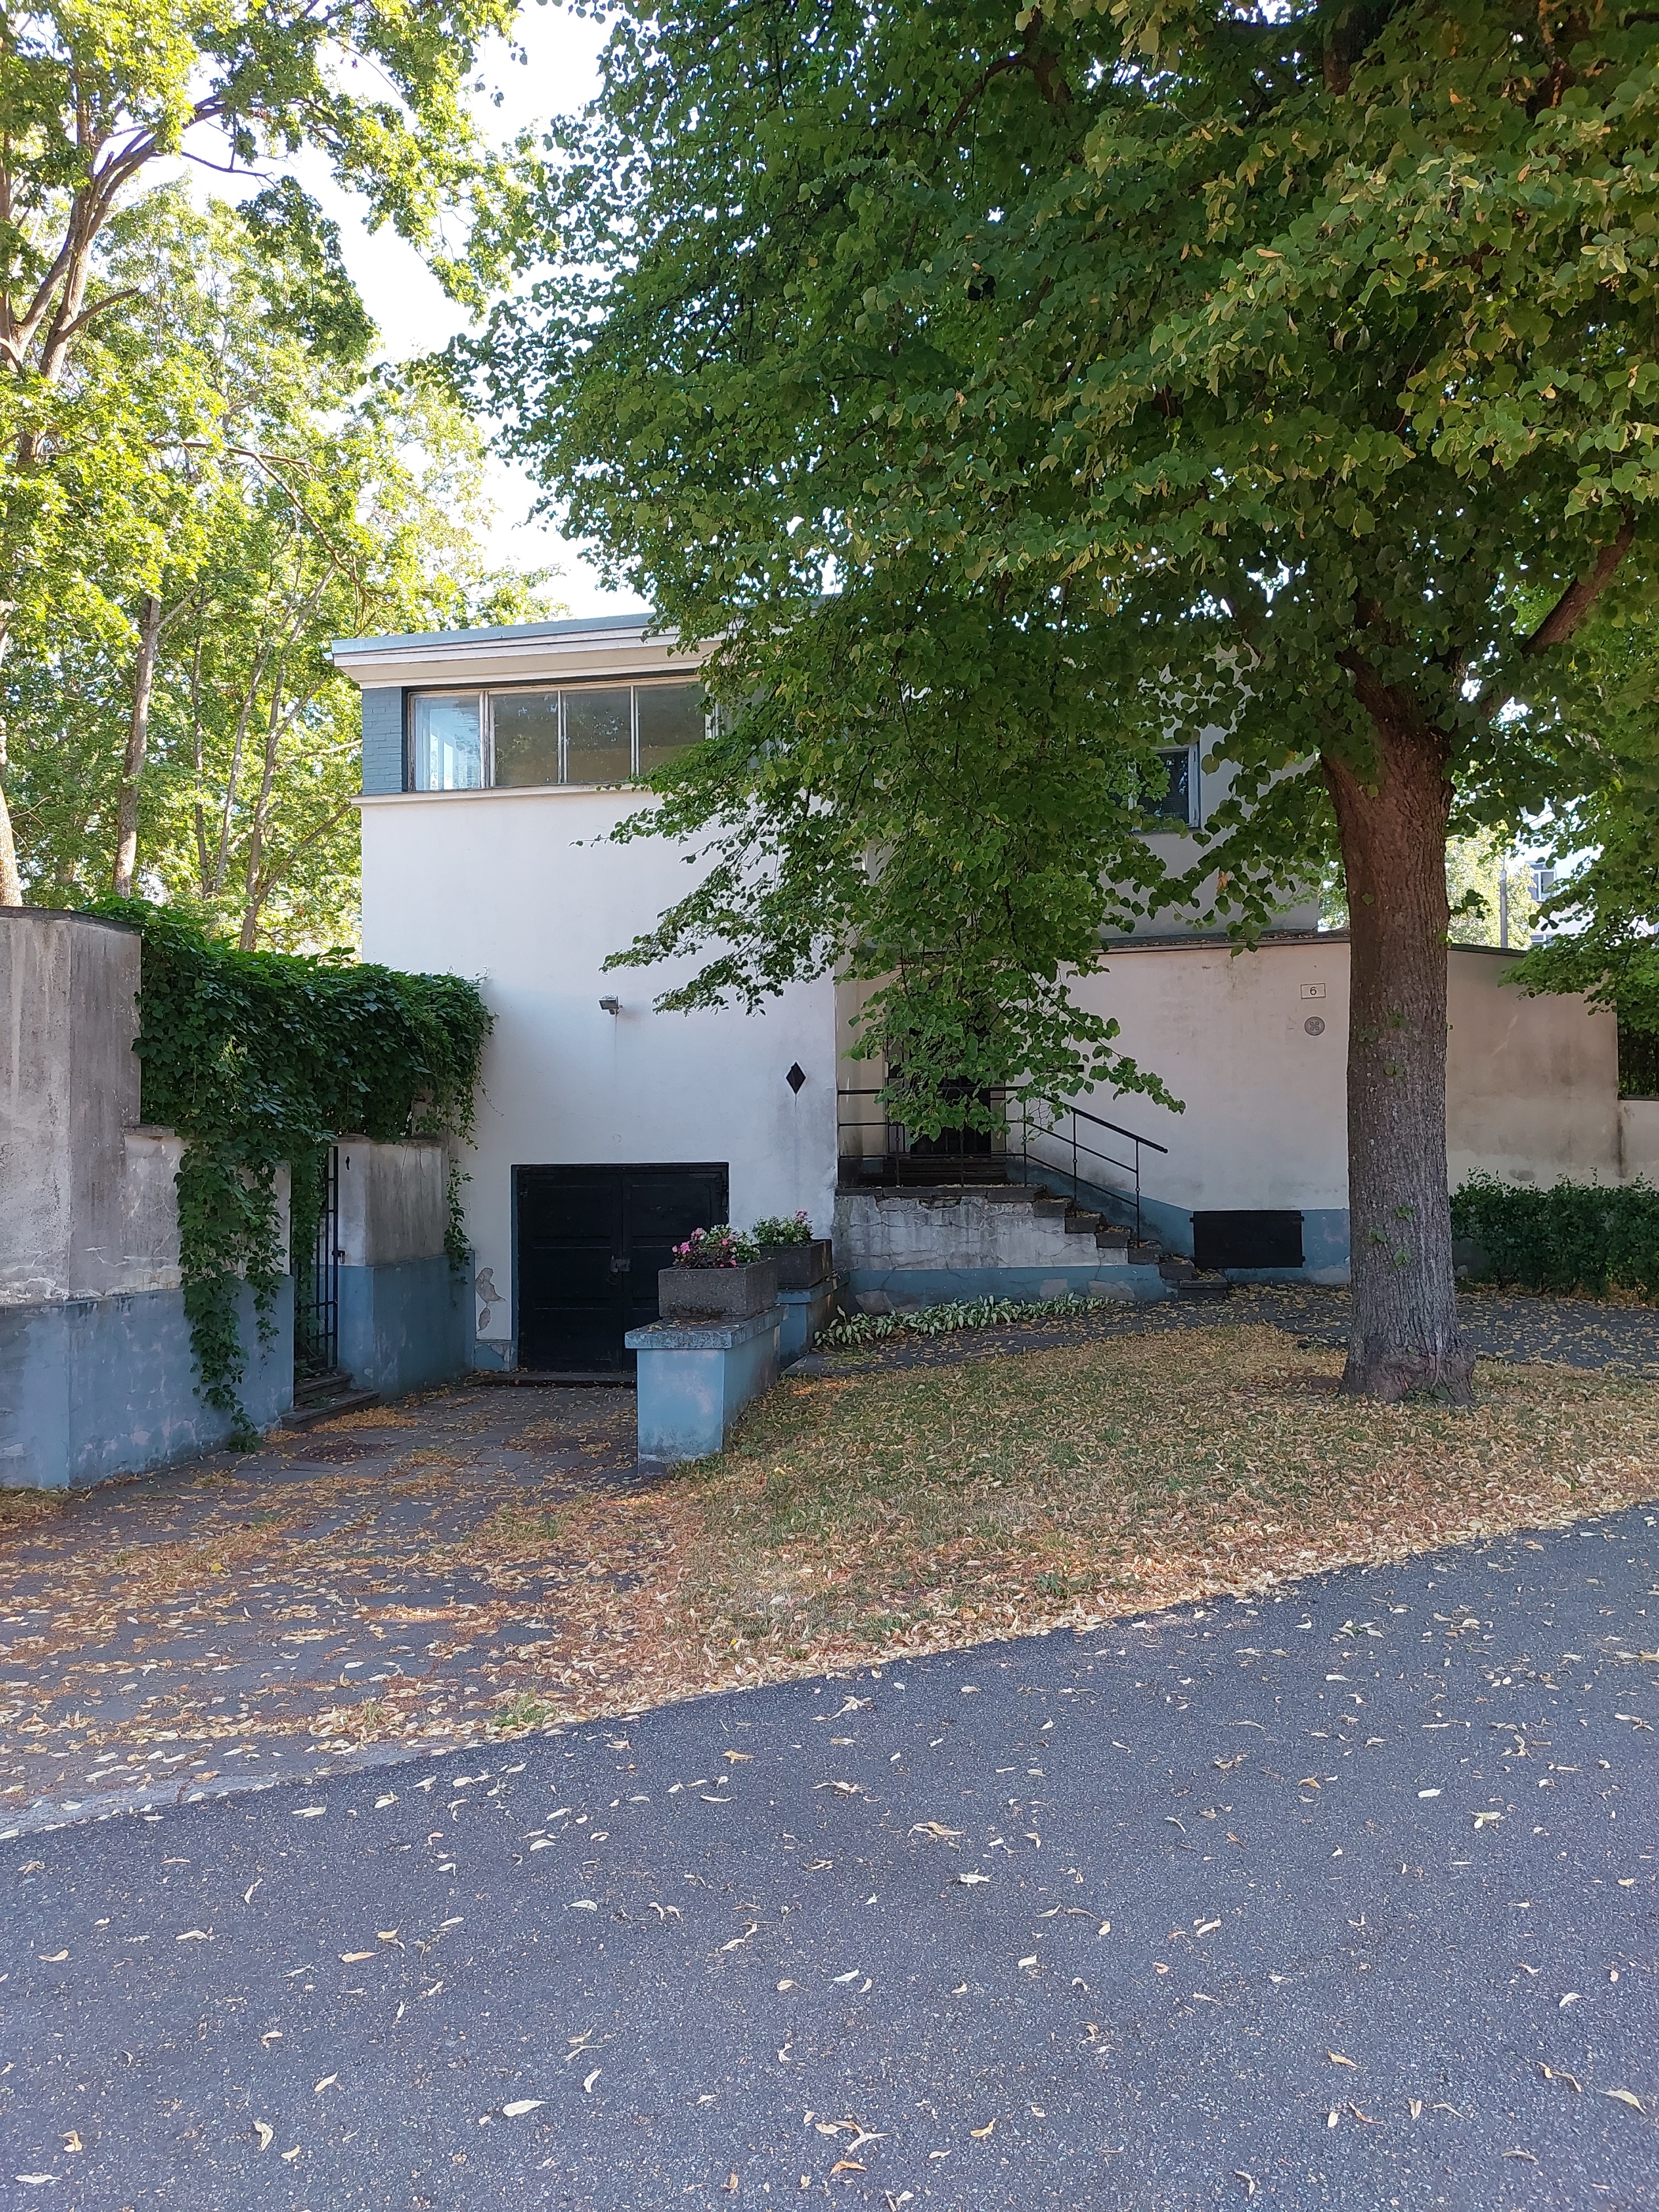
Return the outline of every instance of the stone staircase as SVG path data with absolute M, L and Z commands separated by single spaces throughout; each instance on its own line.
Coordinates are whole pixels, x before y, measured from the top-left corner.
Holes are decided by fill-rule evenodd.
M 1233 1285 L 1221 1272 L 1200 1269 L 1191 1259 L 1169 1253 L 1157 1240 L 1144 1238 L 1137 1243 L 1133 1230 L 1041 1185 L 1030 1186 L 1036 1218 L 1063 1221 L 1066 1236 L 1091 1237 L 1097 1250 L 1103 1252 L 1123 1251 L 1131 1267 L 1156 1267 L 1162 1280 L 1172 1286 L 1176 1300 L 1193 1303 L 1218 1301 L 1231 1297 Z
M 1227 1297 L 1232 1288 L 1223 1274 L 1206 1272 L 1088 1204 L 1046 1183 L 941 1183 L 879 1188 L 843 1185 L 836 1202 L 836 1261 L 862 1310 L 877 1311 L 986 1295 L 1046 1299 L 1080 1294 L 1194 1302 Z

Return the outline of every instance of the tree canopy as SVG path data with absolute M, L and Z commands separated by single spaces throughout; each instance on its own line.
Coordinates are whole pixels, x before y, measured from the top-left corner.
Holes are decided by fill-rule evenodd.
M 575 531 L 690 635 L 724 639 L 715 680 L 746 712 L 675 775 L 663 827 L 711 833 L 723 863 L 638 951 L 709 947 L 703 990 L 752 991 L 838 958 L 891 979 L 902 1025 L 993 1037 L 978 1076 L 1115 1073 L 1066 989 L 1125 909 L 1215 896 L 1217 918 L 1248 939 L 1297 884 L 1340 860 L 1353 931 L 1349 1131 L 1356 1320 L 1350 1388 L 1468 1387 L 1453 1303 L 1443 1146 L 1445 841 L 1590 789 L 1601 770 L 1584 636 L 1652 618 L 1659 27 L 1636 7 L 1352 0 L 1267 8 L 1175 0 L 1011 14 L 994 0 L 929 6 L 684 0 L 618 20 L 597 102 L 556 131 L 540 194 L 522 209 L 525 259 L 557 264 L 499 306 L 465 361 Z M 1133 852 L 1135 805 L 1152 748 L 1194 729 L 1235 779 L 1196 869 L 1170 878 Z
M 361 354 L 369 325 L 338 258 L 337 238 L 291 173 L 302 150 L 320 155 L 338 183 L 365 196 L 373 224 L 388 223 L 421 248 L 453 294 L 480 302 L 498 263 L 490 241 L 514 195 L 510 165 L 481 144 L 465 97 L 482 42 L 512 31 L 517 0 L 453 0 L 413 10 L 392 0 L 49 0 L 41 7 L 0 9 L 0 653 L 76 605 L 88 631 L 111 623 L 109 602 L 146 562 L 146 531 L 156 523 L 149 466 L 167 428 L 165 397 L 118 368 L 113 347 L 94 362 L 90 342 L 135 295 L 112 275 L 105 236 L 121 212 L 179 160 L 263 179 L 248 214 L 275 262 L 288 267 L 290 327 L 321 356 Z M 0 780 L 0 906 L 22 898 L 3 781 Z M 0 779 L 6 767 L 6 732 L 0 727 Z
M 366 365 L 367 320 L 325 346 L 294 308 L 307 282 L 287 248 L 234 207 L 195 207 L 176 185 L 152 192 L 112 221 L 100 247 L 99 275 L 123 295 L 83 341 L 78 377 L 118 382 L 147 410 L 152 435 L 118 522 L 119 560 L 62 605 L 33 609 L 0 677 L 12 758 L 10 781 L 23 878 L 34 898 L 61 904 L 141 884 L 238 937 L 243 946 L 332 947 L 356 937 L 359 694 L 327 659 L 337 635 L 512 619 L 542 611 L 536 578 L 491 574 L 477 549 L 486 517 L 482 433 L 434 380 Z

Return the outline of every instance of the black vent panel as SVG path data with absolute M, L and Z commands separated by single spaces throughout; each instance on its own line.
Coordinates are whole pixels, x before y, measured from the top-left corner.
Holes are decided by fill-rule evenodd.
M 1239 1210 L 1194 1212 L 1194 1258 L 1199 1267 L 1212 1269 L 1297 1269 L 1304 1265 L 1303 1216 L 1299 1211 Z

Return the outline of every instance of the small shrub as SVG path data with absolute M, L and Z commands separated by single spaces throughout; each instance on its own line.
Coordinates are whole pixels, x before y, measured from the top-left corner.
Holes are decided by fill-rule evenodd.
M 1580 1291 L 1598 1297 L 1615 1288 L 1647 1296 L 1659 1291 L 1659 1192 L 1641 1180 L 1622 1187 L 1562 1182 L 1547 1189 L 1505 1184 L 1487 1172 L 1476 1172 L 1451 1195 L 1453 1235 L 1474 1241 L 1485 1256 L 1484 1277 L 1504 1285 L 1561 1293 Z
M 776 1249 L 804 1245 L 812 1241 L 813 1232 L 810 1214 L 803 1208 L 789 1217 L 767 1217 L 757 1221 L 749 1233 L 750 1242 L 762 1252 Z
M 818 1346 L 833 1349 L 855 1347 L 906 1334 L 929 1337 L 963 1329 L 1019 1323 L 1044 1323 L 1074 1320 L 1091 1309 L 1090 1301 L 1079 1299 L 1025 1302 L 987 1297 L 974 1301 L 950 1303 L 899 1314 L 856 1314 L 840 1317 L 828 1323 L 814 1340 Z
M 727 1224 L 694 1231 L 689 1239 L 672 1248 L 672 1263 L 676 1267 L 698 1269 L 738 1267 L 760 1256 L 750 1238 Z

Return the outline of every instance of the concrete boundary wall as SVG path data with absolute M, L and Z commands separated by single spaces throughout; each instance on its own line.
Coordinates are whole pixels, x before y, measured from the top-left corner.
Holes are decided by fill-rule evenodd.
M 143 942 L 136 931 L 93 917 L 24 908 L 0 912 L 0 1486 L 59 1488 L 147 1470 L 223 1443 L 232 1422 L 203 1403 L 181 1286 L 176 1178 L 185 1144 L 173 1131 L 140 1124 L 140 1066 L 135 1052 Z M 466 1370 L 472 1282 L 445 1257 L 448 1177 L 447 1147 L 434 1139 L 379 1145 L 352 1135 L 339 1139 L 340 1361 L 361 1384 L 390 1395 L 443 1382 Z M 257 1326 L 251 1291 L 241 1291 L 242 1405 L 255 1428 L 271 1426 L 292 1404 L 294 1279 L 283 1278 L 269 1336 Z M 289 1246 L 289 1175 L 277 1177 L 281 1248 Z
M 471 1269 L 453 1270 L 444 1250 L 448 1214 L 448 1154 L 443 1140 L 425 1138 L 378 1144 L 359 1135 L 343 1135 L 337 1140 L 338 1216 L 338 1354 L 340 1365 L 359 1385 L 392 1397 L 453 1379 L 468 1370 L 473 1304 Z

